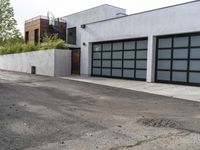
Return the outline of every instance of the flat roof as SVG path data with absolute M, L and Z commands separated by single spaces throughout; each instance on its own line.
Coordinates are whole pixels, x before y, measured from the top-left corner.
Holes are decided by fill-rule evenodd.
M 183 3 L 172 5 L 164 7 L 154 9 L 141 12 L 135 13 L 128 15 L 118 17 L 114 18 L 107 19 L 99 21 L 88 23 L 86 23 L 86 25 L 93 24 L 97 23 L 102 22 L 113 20 L 122 18 L 136 15 L 146 13 L 155 11 L 165 9 L 174 7 L 188 4 L 198 2 L 200 2 L 200 0 L 195 0 L 191 1 Z
M 46 16 L 38 15 L 40 16 L 37 16 L 33 18 L 26 20 L 25 19 L 25 23 L 27 23 L 37 20 L 41 19 L 48 20 L 50 19 Z M 61 18 L 55 18 L 55 19 L 59 19 L 59 22 L 64 22 L 65 24 L 65 21 Z M 56 21 L 57 21 L 58 20 L 56 20 Z
M 99 7 L 106 6 L 112 7 L 124 10 L 126 10 L 126 9 L 119 7 L 107 4 L 104 4 L 94 7 L 84 10 L 74 13 L 61 17 L 61 18 L 65 18 L 65 17 L 69 16 L 80 13 L 94 9 Z
M 48 17 L 40 15 L 38 16 L 37 16 L 27 20 L 25 20 L 25 23 L 27 23 L 37 20 L 42 19 L 49 20 Z

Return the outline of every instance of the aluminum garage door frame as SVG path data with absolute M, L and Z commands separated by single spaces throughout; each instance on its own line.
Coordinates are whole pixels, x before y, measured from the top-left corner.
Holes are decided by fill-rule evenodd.
M 120 40 L 112 41 L 98 42 L 92 43 L 92 60 L 91 75 L 99 77 L 116 78 L 126 79 L 139 80 L 145 81 L 146 80 L 147 56 L 147 38 L 142 38 L 138 39 L 134 39 Z
M 200 85 L 200 33 L 190 33 L 186 34 L 181 34 L 175 35 L 161 36 L 157 37 L 156 52 L 156 67 L 155 80 L 156 82 L 167 83 L 177 84 L 190 85 Z

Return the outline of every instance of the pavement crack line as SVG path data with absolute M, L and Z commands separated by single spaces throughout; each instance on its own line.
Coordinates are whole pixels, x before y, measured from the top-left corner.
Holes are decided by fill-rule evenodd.
M 155 141 L 160 139 L 164 139 L 176 136 L 183 137 L 188 136 L 188 135 L 192 133 L 190 132 L 188 132 L 182 131 L 174 134 L 170 133 L 166 135 L 162 135 L 155 137 L 144 140 L 136 141 L 138 142 L 132 145 L 124 145 L 110 148 L 109 150 L 117 150 L 126 149 L 133 148 L 139 146 L 141 146 L 143 144 Z

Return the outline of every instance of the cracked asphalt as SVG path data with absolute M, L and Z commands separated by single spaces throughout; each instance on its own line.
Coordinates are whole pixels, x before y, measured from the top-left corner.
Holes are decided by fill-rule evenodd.
M 41 76 L 36 76 L 25 74 L 2 71 L 0 71 L 0 150 L 93 150 L 97 149 L 104 150 L 183 150 L 200 150 L 200 103 L 151 94 L 116 88 L 56 78 Z

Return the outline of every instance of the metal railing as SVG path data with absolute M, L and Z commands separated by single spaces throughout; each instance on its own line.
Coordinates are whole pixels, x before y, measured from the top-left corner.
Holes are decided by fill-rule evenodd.
M 48 20 L 50 19 L 46 16 L 44 16 L 40 15 L 40 16 L 35 17 L 31 19 L 25 21 L 25 23 L 27 23 L 40 19 L 44 19 Z M 65 22 L 63 23 L 67 22 L 61 18 L 59 18 L 59 22 Z M 57 22 L 57 19 L 56 20 Z

